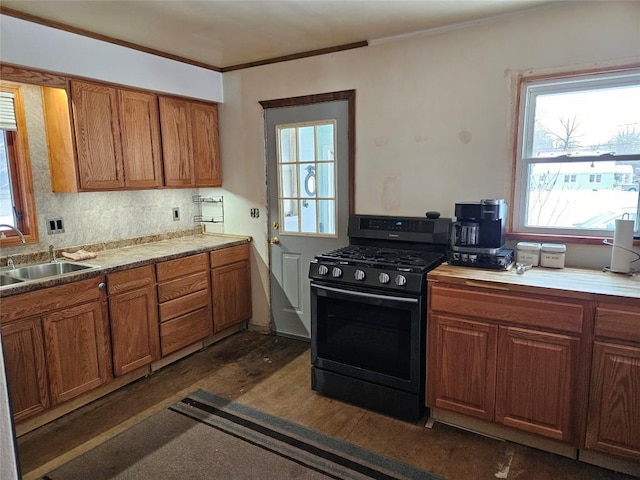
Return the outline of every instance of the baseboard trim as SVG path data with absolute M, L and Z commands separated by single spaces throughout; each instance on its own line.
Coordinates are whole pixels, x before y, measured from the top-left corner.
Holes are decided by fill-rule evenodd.
M 579 460 L 583 462 L 587 463 L 612 470 L 634 476 L 640 478 L 640 462 L 622 457 L 617 457 L 607 454 L 591 450 L 580 450 L 579 455 Z
M 553 440 L 549 439 L 545 439 L 529 433 L 518 431 L 502 425 L 489 422 L 453 412 L 440 409 L 431 408 L 431 418 L 436 421 L 459 428 L 496 439 L 510 441 L 553 453 L 559 455 L 577 460 L 578 456 L 578 451 L 577 447 Z

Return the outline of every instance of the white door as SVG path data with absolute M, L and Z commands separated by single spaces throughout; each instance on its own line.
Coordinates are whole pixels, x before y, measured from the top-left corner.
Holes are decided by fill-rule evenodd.
M 316 254 L 348 245 L 347 228 L 350 206 L 350 153 L 354 149 L 349 147 L 350 100 L 344 99 L 280 108 L 265 108 L 266 144 L 267 148 L 270 243 L 270 281 L 272 326 L 276 333 L 295 337 L 310 338 L 310 295 L 308 273 L 310 262 Z

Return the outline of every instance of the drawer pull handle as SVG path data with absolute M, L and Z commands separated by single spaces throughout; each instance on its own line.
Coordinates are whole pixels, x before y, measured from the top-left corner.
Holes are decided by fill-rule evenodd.
M 465 285 L 470 286 L 496 290 L 508 291 L 510 290 L 508 287 L 496 286 L 492 284 L 488 284 L 483 282 L 469 281 L 465 281 Z
M 100 290 L 104 290 L 106 288 L 106 284 L 103 282 L 102 282 L 98 284 L 98 289 Z

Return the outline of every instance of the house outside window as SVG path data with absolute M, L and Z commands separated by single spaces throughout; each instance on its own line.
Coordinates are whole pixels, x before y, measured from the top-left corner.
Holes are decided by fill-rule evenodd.
M 513 231 L 519 233 L 557 235 L 569 237 L 612 236 L 616 219 L 634 219 L 637 233 L 640 198 L 640 67 L 586 74 L 567 74 L 550 78 L 526 78 L 521 80 L 513 223 Z

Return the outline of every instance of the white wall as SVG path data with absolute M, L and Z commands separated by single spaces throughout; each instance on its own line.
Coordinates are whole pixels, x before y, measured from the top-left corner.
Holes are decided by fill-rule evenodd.
M 224 188 L 214 191 L 225 196 L 225 232 L 250 235 L 254 237 L 253 280 L 254 323 L 268 325 L 269 313 L 266 177 L 263 113 L 258 101 L 352 89 L 356 89 L 356 213 L 421 216 L 428 210 L 438 210 L 445 216 L 453 216 L 454 202 L 492 197 L 510 197 L 516 75 L 589 68 L 640 62 L 640 2 L 575 2 L 538 9 L 465 28 L 326 55 L 231 72 L 224 74 L 225 102 L 220 111 Z M 608 265 L 611 247 L 568 245 L 567 265 L 599 268 Z M 260 207 L 260 219 L 250 218 L 249 210 Z
M 223 101 L 222 84 L 222 75 L 218 72 L 164 58 L 60 30 L 0 14 L 0 60 L 6 63 L 132 86 L 162 92 L 218 102 Z

